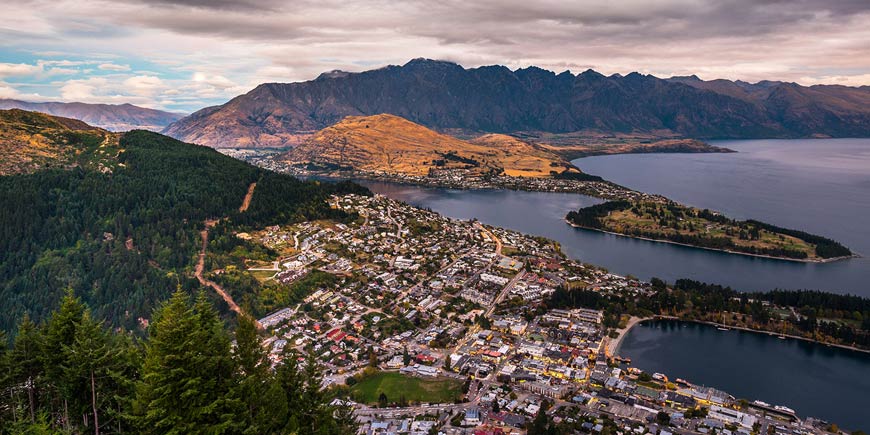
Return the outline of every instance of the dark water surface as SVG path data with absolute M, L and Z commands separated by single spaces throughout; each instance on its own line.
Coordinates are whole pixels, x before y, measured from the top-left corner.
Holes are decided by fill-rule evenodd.
M 745 258 L 719 261 L 716 255 L 699 255 L 703 258 L 684 264 L 677 262 L 671 269 L 672 273 L 732 285 L 743 289 L 792 288 L 812 288 L 870 296 L 870 211 L 870 139 L 810 139 L 806 140 L 773 140 L 719 141 L 714 144 L 737 150 L 732 154 L 687 154 L 627 155 L 585 158 L 574 161 L 581 169 L 637 190 L 662 194 L 674 200 L 698 207 L 714 209 L 736 218 L 752 218 L 833 238 L 865 257 L 827 264 L 798 264 Z M 655 272 L 641 266 L 642 273 Z M 632 267 L 621 263 L 617 268 Z
M 679 378 L 724 390 L 736 397 L 792 407 L 801 417 L 812 416 L 828 420 L 851 430 L 870 430 L 870 416 L 868 412 L 870 387 L 870 354 L 792 339 L 781 340 L 768 334 L 737 331 L 721 331 L 712 326 L 678 321 L 651 321 L 638 324 L 627 334 L 620 347 L 619 354 L 631 358 L 633 365 L 645 371 L 664 373 L 672 379 Z

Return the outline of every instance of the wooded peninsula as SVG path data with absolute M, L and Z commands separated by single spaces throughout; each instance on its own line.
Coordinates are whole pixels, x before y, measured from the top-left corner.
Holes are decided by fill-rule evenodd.
M 801 231 L 783 228 L 754 220 L 739 221 L 710 210 L 685 206 L 672 201 L 663 202 L 641 201 L 610 201 L 567 213 L 566 220 L 572 226 L 618 234 L 631 237 L 741 254 L 797 261 L 816 262 L 826 262 L 855 256 L 848 248 L 833 240 Z

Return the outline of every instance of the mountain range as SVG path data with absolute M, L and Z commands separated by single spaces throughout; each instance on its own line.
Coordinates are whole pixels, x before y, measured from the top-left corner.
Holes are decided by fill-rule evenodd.
M 113 105 L 109 104 L 93 104 L 77 102 L 64 103 L 60 102 L 32 102 L 10 99 L 0 99 L 0 109 L 18 109 L 41 112 L 46 114 L 81 120 L 91 125 L 115 132 L 139 129 L 158 131 L 170 124 L 182 118 L 185 114 L 169 112 L 141 107 L 130 104 Z
M 365 116 L 385 113 L 395 115 L 436 130 L 462 134 L 539 132 L 560 134 L 578 132 L 622 134 L 646 133 L 657 137 L 724 138 L 770 138 L 870 136 L 870 87 L 850 87 L 835 85 L 802 86 L 794 83 L 766 81 L 756 83 L 722 80 L 703 81 L 694 76 L 665 79 L 637 73 L 605 76 L 591 69 L 576 75 L 566 71 L 558 74 L 536 67 L 512 70 L 501 65 L 466 69 L 456 63 L 416 58 L 406 64 L 357 73 L 333 71 L 307 82 L 262 84 L 220 106 L 206 107 L 168 126 L 163 132 L 178 139 L 215 147 L 283 147 L 301 144 L 315 132 L 334 124 L 347 116 Z

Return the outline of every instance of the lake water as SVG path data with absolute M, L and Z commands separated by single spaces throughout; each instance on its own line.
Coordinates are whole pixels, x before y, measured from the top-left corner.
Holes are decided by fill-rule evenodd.
M 784 405 L 796 410 L 801 417 L 812 416 L 828 420 L 851 430 L 870 430 L 870 416 L 867 412 L 867 394 L 870 390 L 870 354 L 791 339 L 782 340 L 766 334 L 737 331 L 720 331 L 711 326 L 677 321 L 651 321 L 638 324 L 625 336 L 618 354 L 631 358 L 633 365 L 645 371 L 665 373 L 670 379 L 682 378 L 694 383 L 712 386 L 749 401 L 760 400 L 776 405 Z
M 870 140 L 864 139 L 774 141 L 770 140 L 717 142 L 740 152 L 727 154 L 649 154 L 594 157 L 575 160 L 575 164 L 583 170 L 637 190 L 661 194 L 686 204 L 718 210 L 736 218 L 753 218 L 781 226 L 799 229 L 830 237 L 865 255 L 870 255 Z M 800 289 L 806 288 L 870 296 L 870 257 L 823 264 L 801 263 L 744 256 L 634 239 L 569 227 L 563 220 L 567 211 L 600 202 L 594 198 L 574 194 L 504 191 L 468 191 L 365 182 L 373 191 L 456 218 L 477 218 L 483 222 L 557 240 L 570 257 L 608 268 L 612 272 L 648 279 L 655 276 L 671 282 L 680 277 L 733 286 L 741 290 Z

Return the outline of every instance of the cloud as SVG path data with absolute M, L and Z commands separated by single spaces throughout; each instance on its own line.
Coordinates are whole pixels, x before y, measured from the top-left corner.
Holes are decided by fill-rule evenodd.
M 211 86 L 215 88 L 224 89 L 232 88 L 237 86 L 234 82 L 225 77 L 221 75 L 211 75 L 201 72 L 197 72 L 192 75 L 192 80 L 197 83 L 202 83 Z
M 41 66 L 34 65 L 22 64 L 0 63 L 0 77 L 5 77 L 24 76 L 40 74 L 43 71 Z
M 26 51 L 50 60 L 31 70 L 38 58 L 26 64 L 0 64 L 0 78 L 44 77 L 80 71 L 70 78 L 77 80 L 106 76 L 113 94 L 94 88 L 88 96 L 150 98 L 149 104 L 173 104 L 174 109 L 195 110 L 194 104 L 218 104 L 263 82 L 285 82 L 313 79 L 322 72 L 337 69 L 359 71 L 424 57 L 455 61 L 467 67 L 495 64 L 518 68 L 534 65 L 559 72 L 569 69 L 576 72 L 591 68 L 607 74 L 636 71 L 662 76 L 697 74 L 705 79 L 779 80 L 816 83 L 870 84 L 870 4 L 865 0 L 625 0 L 617 2 L 546 0 L 532 2 L 522 0 L 298 0 L 291 2 L 277 0 L 14 0 L 3 10 L 14 16 L 0 31 L 0 49 Z M 125 79 L 142 76 L 160 78 L 163 87 L 150 79 L 134 79 L 134 88 L 123 89 Z M 59 95 L 61 86 L 90 86 L 94 83 L 63 81 L 54 88 Z
M 865 74 L 847 75 L 822 76 L 818 77 L 802 77 L 796 82 L 806 85 L 813 85 L 817 84 L 832 85 L 838 84 L 848 86 L 857 86 L 870 85 L 870 73 Z
M 96 94 L 98 90 L 105 87 L 108 83 L 107 78 L 97 77 L 92 77 L 94 78 L 70 80 L 65 83 L 60 89 L 61 96 L 64 100 L 71 101 L 92 102 L 97 98 Z
M 34 77 L 43 78 L 51 76 L 75 74 L 79 71 L 73 68 L 47 67 L 56 64 L 49 62 L 39 61 L 35 64 L 29 64 L 21 63 L 17 64 L 9 63 L 0 63 L 0 78 L 9 77 Z
M 137 76 L 131 77 L 123 81 L 124 90 L 134 95 L 147 96 L 153 96 L 168 88 L 160 78 L 153 76 L 141 75 Z
M 37 63 L 40 65 L 49 66 L 66 67 L 81 66 L 88 65 L 96 63 L 92 61 L 56 60 L 39 60 Z
M 251 0 L 155 0 L 147 0 L 143 2 L 137 0 L 136 3 L 145 3 L 153 5 L 157 5 L 173 7 L 190 7 L 200 9 L 229 10 L 266 11 L 274 10 L 281 3 L 277 1 Z
M 61 99 L 65 101 L 76 101 L 90 103 L 129 103 L 149 107 L 157 107 L 162 105 L 158 101 L 163 99 L 163 94 L 171 88 L 158 77 L 144 75 L 127 77 L 115 76 L 104 76 L 67 80 L 60 88 Z
M 30 101 L 43 101 L 47 99 L 47 98 L 37 93 L 25 93 L 20 91 L 11 84 L 0 81 L 0 98 L 14 99 Z
M 97 65 L 100 70 L 120 72 L 125 71 L 130 71 L 130 65 L 120 65 L 112 63 L 104 63 Z

